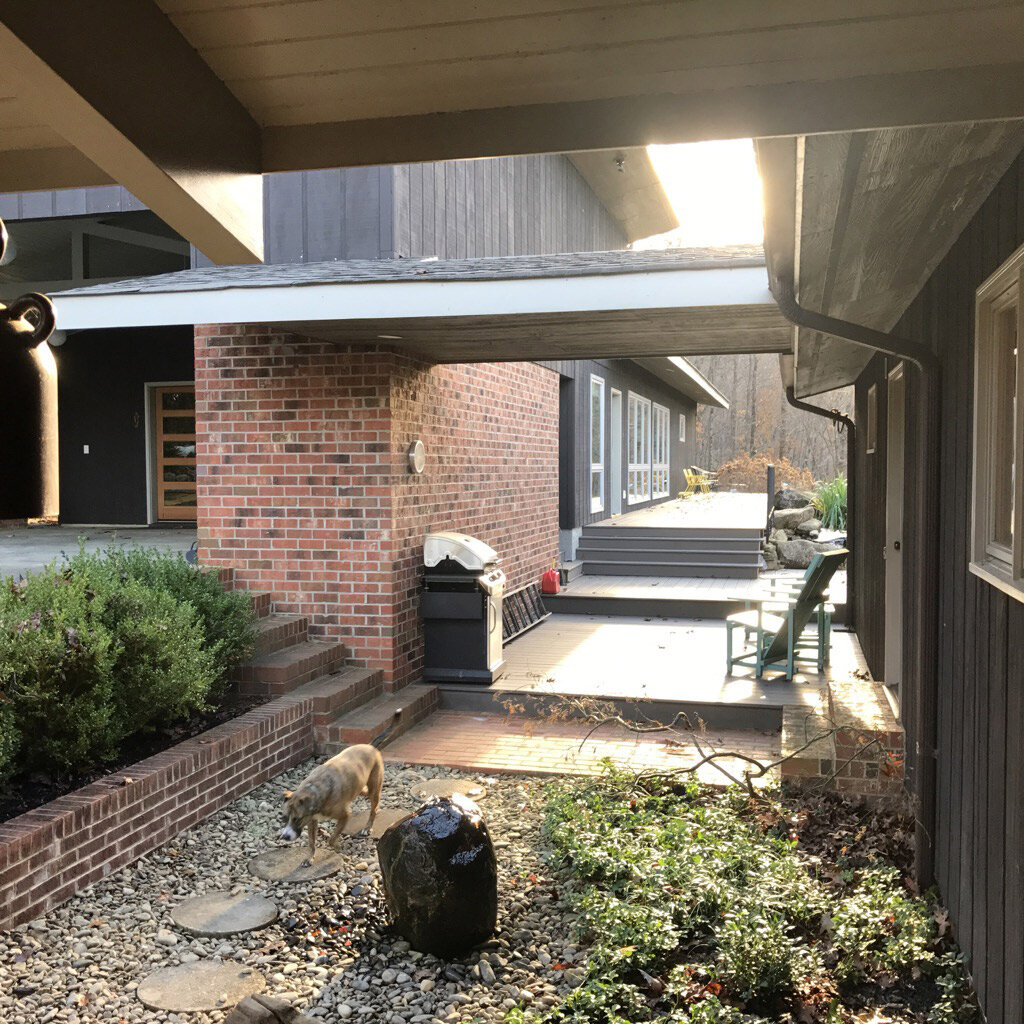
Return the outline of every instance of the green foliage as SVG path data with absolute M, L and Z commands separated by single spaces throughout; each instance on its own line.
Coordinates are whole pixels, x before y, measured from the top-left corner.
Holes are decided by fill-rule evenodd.
M 899 871 L 888 867 L 877 867 L 864 870 L 853 888 L 838 905 L 832 917 L 833 929 L 832 946 L 840 955 L 834 970 L 840 981 L 856 980 L 879 974 L 899 976 L 910 965 L 921 967 L 935 959 L 932 947 L 935 937 L 934 919 L 926 905 L 908 895 L 900 883 Z
M 949 951 L 936 959 L 934 981 L 941 995 L 928 1014 L 928 1024 L 974 1024 L 982 1018 L 971 990 L 962 956 Z
M 177 603 L 191 605 L 197 615 L 204 634 L 204 643 L 216 660 L 217 666 L 210 696 L 219 697 L 227 686 L 231 668 L 251 656 L 255 640 L 254 618 L 249 597 L 244 593 L 234 593 L 223 590 L 215 573 L 197 571 L 174 552 L 157 551 L 133 545 L 125 547 L 111 547 L 99 554 L 78 553 L 71 562 L 76 571 L 86 571 L 91 577 L 104 576 L 114 581 L 133 580 L 148 587 L 168 593 Z
M 832 530 L 841 530 L 845 528 L 847 520 L 847 481 L 844 475 L 840 474 L 833 480 L 819 484 L 814 499 L 814 506 L 824 528 Z
M 82 771 L 115 756 L 119 745 L 127 736 L 166 726 L 207 708 L 224 690 L 230 667 L 252 650 L 255 620 L 245 595 L 224 594 L 215 575 L 198 572 L 176 555 L 131 548 L 94 555 L 79 551 L 63 568 L 53 564 L 20 582 L 8 581 L 0 588 L 0 778 L 19 772 Z
M 962 967 L 937 957 L 939 938 L 930 906 L 906 892 L 897 870 L 879 863 L 844 872 L 803 857 L 792 840 L 759 822 L 742 794 L 715 795 L 692 782 L 641 791 L 632 776 L 609 769 L 603 779 L 560 783 L 549 789 L 544 822 L 553 864 L 562 881 L 563 901 L 577 914 L 580 941 L 588 947 L 587 978 L 562 1004 L 538 1016 L 518 1009 L 508 1018 L 516 1024 L 622 1024 L 660 1019 L 685 1024 L 770 1024 L 797 1019 L 840 1023 L 852 1018 L 842 1004 L 843 985 L 911 981 L 923 974 L 934 976 L 942 994 L 929 1024 L 951 1024 L 969 1003 Z

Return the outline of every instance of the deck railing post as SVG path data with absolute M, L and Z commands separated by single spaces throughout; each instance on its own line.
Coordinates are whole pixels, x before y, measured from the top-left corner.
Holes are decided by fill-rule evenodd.
M 775 468 L 773 464 L 769 464 L 766 469 L 767 485 L 766 533 L 766 537 L 770 535 L 772 528 L 772 523 L 774 507 L 775 483 Z

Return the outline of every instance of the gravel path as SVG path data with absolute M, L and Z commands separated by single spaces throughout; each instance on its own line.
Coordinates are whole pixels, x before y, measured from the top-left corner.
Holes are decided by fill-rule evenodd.
M 274 845 L 281 825 L 281 788 L 295 786 L 316 762 L 310 761 L 266 784 L 140 860 L 91 887 L 41 919 L 0 934 L 0 1021 L 8 1023 L 178 1021 L 199 1024 L 223 1021 L 226 1011 L 180 1015 L 144 1009 L 135 994 L 136 985 L 156 968 L 213 957 L 243 963 L 266 976 L 268 993 L 290 1001 L 313 1018 L 406 1024 L 425 1022 L 499 1021 L 515 1005 L 551 1006 L 583 980 L 585 954 L 573 946 L 573 921 L 544 872 L 538 826 L 546 781 L 505 776 L 486 779 L 440 768 L 387 765 L 382 806 L 415 808 L 409 786 L 423 779 L 459 777 L 484 781 L 489 793 L 480 805 L 496 845 L 499 871 L 498 937 L 464 959 L 446 962 L 416 952 L 388 930 L 373 840 L 348 836 L 340 847 L 345 866 L 339 874 L 317 882 L 287 885 L 261 882 L 247 870 L 248 859 Z M 189 896 L 225 889 L 261 893 L 278 904 L 279 920 L 263 930 L 222 939 L 196 938 L 175 927 L 168 912 Z

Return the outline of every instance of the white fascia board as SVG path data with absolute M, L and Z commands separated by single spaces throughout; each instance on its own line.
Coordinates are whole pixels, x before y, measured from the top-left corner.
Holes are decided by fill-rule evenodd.
M 725 409 L 729 409 L 729 402 L 724 395 L 685 358 L 677 356 L 668 356 L 668 361 L 675 367 L 687 376 L 693 383 L 705 396 L 703 401 L 699 403 L 711 406 L 715 406 Z
M 162 292 L 84 292 L 53 296 L 60 330 L 229 323 L 326 322 L 341 320 L 385 321 L 391 319 L 497 316 L 773 304 L 764 267 L 740 267 L 562 277 L 453 281 L 346 282 L 308 285 L 242 286 Z

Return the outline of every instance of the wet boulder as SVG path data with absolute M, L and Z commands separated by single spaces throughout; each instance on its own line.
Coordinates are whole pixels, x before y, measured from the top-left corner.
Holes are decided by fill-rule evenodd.
M 456 957 L 493 936 L 497 918 L 497 867 L 493 844 L 478 807 L 466 798 L 435 798 L 384 832 L 377 847 L 384 888 L 395 929 L 417 950 L 445 958 Z

